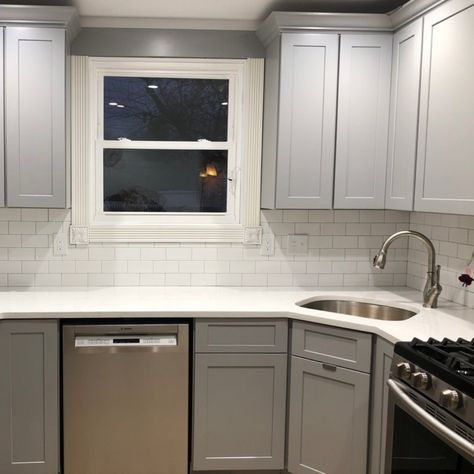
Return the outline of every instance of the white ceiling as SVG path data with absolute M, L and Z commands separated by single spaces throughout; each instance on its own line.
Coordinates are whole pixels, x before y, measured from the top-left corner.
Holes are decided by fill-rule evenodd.
M 229 20 L 234 21 L 261 21 L 272 11 L 316 11 L 385 13 L 408 1 L 406 0 L 12 0 L 1 3 L 57 5 L 73 5 L 77 7 L 81 16 L 152 18 Z
M 272 11 L 348 11 L 355 12 L 359 11 L 384 12 L 390 11 L 398 5 L 405 2 L 402 0 L 74 0 L 81 16 L 104 16 L 127 17 L 160 18 L 187 19 L 217 19 L 240 20 L 262 20 Z

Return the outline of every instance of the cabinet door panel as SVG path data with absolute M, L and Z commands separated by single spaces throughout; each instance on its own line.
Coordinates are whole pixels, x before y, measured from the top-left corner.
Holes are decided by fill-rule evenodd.
M 65 124 L 65 31 L 61 29 L 8 27 L 5 36 L 5 87 L 6 159 L 7 205 L 11 207 L 65 207 L 66 163 Z
M 389 377 L 393 355 L 393 345 L 389 343 L 381 338 L 377 338 L 375 350 L 375 359 L 372 388 L 371 421 L 370 465 L 369 474 L 379 474 L 383 472 L 385 464 L 385 453 L 388 413 L 388 390 L 387 381 Z
M 418 156 L 415 198 L 415 210 L 422 211 L 474 214 L 474 187 L 472 181 L 474 174 L 474 95 L 471 90 L 474 80 L 474 2 L 470 0 L 453 0 L 442 5 L 425 16 L 424 23 L 422 72 Z
M 369 393 L 370 375 L 346 369 L 330 367 L 318 362 L 303 359 L 293 356 L 291 360 L 291 374 L 288 453 L 288 471 L 293 474 L 315 473 L 328 474 L 365 474 L 367 470 L 367 442 Z
M 342 35 L 341 40 L 338 112 L 334 208 L 361 208 L 365 209 L 384 208 L 388 128 L 392 35 L 368 35 Z
M 422 27 L 423 22 L 421 18 L 394 34 L 392 73 L 388 157 L 387 168 L 386 209 L 405 210 L 409 211 L 413 210 L 414 189 L 416 158 L 420 77 L 421 68 Z
M 281 65 L 279 122 L 276 207 L 281 208 L 330 208 L 332 203 L 333 177 L 336 113 L 338 53 L 338 34 L 283 34 L 281 46 Z
M 12 322 L 2 321 L 0 325 L 0 393 L 0 472 L 11 474 L 50 474 L 58 472 L 59 446 L 59 404 L 58 371 L 59 358 L 58 351 L 58 330 L 56 321 L 16 321 Z
M 193 450 L 193 470 L 283 469 L 284 462 L 286 376 L 286 354 L 196 354 L 195 359 Z

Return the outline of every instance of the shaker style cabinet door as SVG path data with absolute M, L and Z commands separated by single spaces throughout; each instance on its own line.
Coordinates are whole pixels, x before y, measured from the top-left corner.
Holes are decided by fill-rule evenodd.
M 473 0 L 451 0 L 441 5 L 424 17 L 422 70 L 419 130 L 415 200 L 415 210 L 420 211 L 474 214 L 474 122 L 474 4 Z
M 286 372 L 287 362 L 287 354 L 195 354 L 193 454 L 193 471 L 206 470 L 278 470 L 284 468 L 285 434 Z
M 393 355 L 393 345 L 378 336 L 376 341 L 374 363 L 374 370 L 372 378 L 371 427 L 371 439 L 369 452 L 370 456 L 369 474 L 379 474 L 384 472 L 386 438 L 388 414 L 388 400 L 389 392 L 387 382 L 390 372 Z
M 390 87 L 392 38 L 392 34 L 368 34 L 346 35 L 341 35 L 339 81 L 338 114 L 334 203 L 335 209 L 383 209 L 385 204 L 385 191 Z
M 58 374 L 59 368 L 58 329 L 56 321 L 0 321 L 0 473 L 5 474 L 54 474 L 59 472 L 59 386 Z
M 266 56 L 262 175 L 262 208 L 302 209 L 332 208 L 336 115 L 339 38 L 338 34 L 284 33 L 268 46 Z
M 412 211 L 413 209 L 417 140 L 418 118 L 422 45 L 422 31 L 423 19 L 420 18 L 395 33 L 393 41 L 393 50 L 389 134 L 385 207 L 388 209 Z
M 66 177 L 65 54 L 65 30 L 58 28 L 6 27 L 5 32 L 5 118 L 7 205 L 11 207 L 66 207 Z
M 288 473 L 295 474 L 317 473 L 324 474 L 367 474 L 367 451 L 370 375 L 293 356 L 291 360 L 291 373 L 288 439 Z
M 333 189 L 333 172 L 336 117 L 338 50 L 338 36 L 334 34 L 284 34 L 282 38 L 281 51 L 280 101 L 277 170 L 277 188 L 276 207 L 281 208 L 331 208 Z

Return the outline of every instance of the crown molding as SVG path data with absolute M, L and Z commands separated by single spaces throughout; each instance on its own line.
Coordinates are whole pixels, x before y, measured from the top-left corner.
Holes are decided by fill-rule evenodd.
M 367 31 L 392 31 L 392 24 L 388 15 L 384 14 L 363 14 L 341 13 L 312 13 L 290 12 L 273 12 L 266 18 L 257 31 L 257 35 L 262 43 L 266 46 L 277 36 L 282 32 L 297 31 L 331 30 L 342 31 L 356 31 L 360 30 Z
M 448 0 L 411 0 L 389 14 L 393 29 L 395 30 L 403 26 L 413 20 L 427 13 L 427 12 L 441 4 L 446 2 Z
M 173 18 L 153 18 L 131 17 L 116 17 L 94 16 L 80 16 L 80 25 L 85 28 L 129 28 L 152 29 L 176 29 L 199 30 L 227 30 L 250 31 L 255 31 L 261 23 L 260 21 L 246 20 L 209 19 Z
M 74 38 L 80 29 L 79 19 L 77 11 L 74 7 L 64 6 L 40 6 L 18 5 L 0 5 L 0 26 L 6 26 L 17 25 L 30 26 L 63 27 L 67 30 L 70 39 Z

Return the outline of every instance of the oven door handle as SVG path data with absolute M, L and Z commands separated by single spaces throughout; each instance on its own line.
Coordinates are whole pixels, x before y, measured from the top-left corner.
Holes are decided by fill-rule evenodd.
M 472 444 L 437 420 L 419 406 L 407 395 L 403 389 L 403 385 L 393 379 L 389 379 L 387 383 L 397 402 L 400 406 L 418 421 L 437 435 L 437 436 L 457 450 L 472 463 L 474 462 L 474 445 Z

